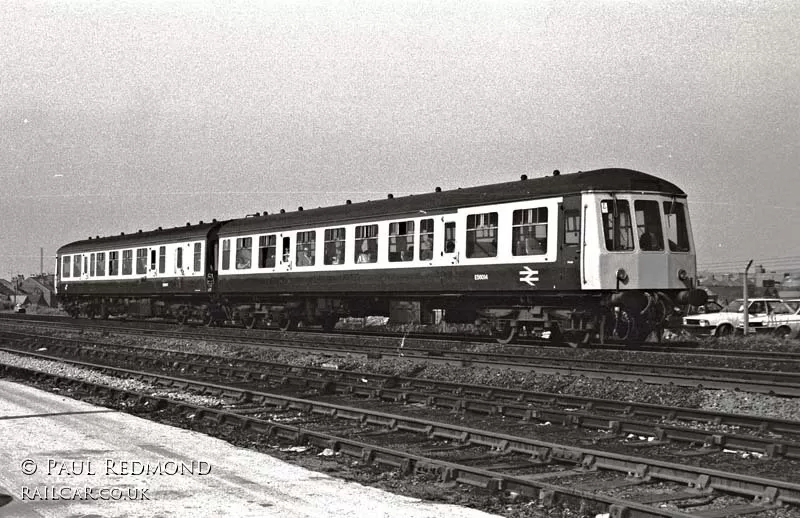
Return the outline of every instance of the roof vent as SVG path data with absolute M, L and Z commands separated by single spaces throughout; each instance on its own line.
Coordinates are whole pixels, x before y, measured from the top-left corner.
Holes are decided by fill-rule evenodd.
M 216 223 L 217 221 L 216 217 L 215 219 L 214 217 L 212 220 L 212 223 Z
M 394 198 L 393 194 L 389 193 L 387 197 L 388 199 L 392 199 Z
M 285 212 L 285 209 L 281 209 L 280 212 L 280 214 L 285 214 L 286 210 Z
M 558 176 L 560 175 L 560 171 L 557 169 L 553 171 L 553 176 Z
M 99 235 L 94 237 L 96 238 L 94 239 L 99 239 Z
M 160 226 L 159 226 L 157 230 L 161 231 L 162 230 L 164 229 Z
M 523 181 L 524 181 L 528 179 L 528 176 L 524 174 L 523 175 L 522 174 L 520 178 L 522 182 Z
M 88 240 L 92 240 L 92 237 L 90 236 L 89 235 Z
M 435 189 L 435 192 L 439 193 L 443 190 L 440 189 L 442 188 L 437 186 Z
M 298 211 L 303 211 L 303 207 L 301 206 L 299 206 L 298 209 Z
M 190 222 L 187 222 L 186 225 L 187 227 L 191 226 Z
M 349 198 L 347 201 L 346 199 L 346 204 L 348 205 L 352 204 L 352 202 Z
M 140 230 L 139 228 L 138 233 L 141 234 L 142 232 L 141 228 Z
M 126 234 L 123 232 L 121 232 L 120 235 L 123 236 Z
M 200 225 L 204 224 L 204 223 L 201 219 L 199 222 Z

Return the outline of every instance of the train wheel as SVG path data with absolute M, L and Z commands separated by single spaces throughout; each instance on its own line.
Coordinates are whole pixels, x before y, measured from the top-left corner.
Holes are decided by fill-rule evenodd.
M 501 329 L 494 329 L 494 335 L 497 343 L 505 345 L 513 342 L 516 337 L 518 330 L 518 326 L 508 324 Z
M 624 341 L 630 341 L 635 339 L 636 333 L 636 322 L 632 314 L 625 308 L 619 308 L 614 314 L 614 318 L 613 327 L 611 331 L 611 337 L 614 339 Z
M 244 325 L 246 329 L 254 329 L 256 326 L 257 322 L 257 318 L 254 316 L 249 316 L 242 319 Z
M 282 331 L 292 331 L 297 329 L 299 322 L 296 318 L 286 316 L 282 316 L 278 323 L 279 329 Z

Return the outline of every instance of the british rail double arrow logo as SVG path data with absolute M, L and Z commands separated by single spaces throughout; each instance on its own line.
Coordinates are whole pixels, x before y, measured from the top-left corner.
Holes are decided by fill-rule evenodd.
M 538 270 L 531 270 L 528 266 L 524 266 L 524 270 L 519 271 L 520 276 L 519 281 L 526 283 L 530 286 L 535 286 L 535 282 L 539 280 L 538 274 Z

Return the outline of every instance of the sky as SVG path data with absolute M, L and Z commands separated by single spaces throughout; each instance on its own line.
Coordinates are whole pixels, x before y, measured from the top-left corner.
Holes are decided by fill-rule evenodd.
M 770 269 L 800 268 L 800 1 L 781 1 L 474 1 L 199 1 L 64 1 L 4 0 L 0 20 L 0 277 L 38 272 L 43 248 L 46 271 L 52 271 L 56 249 L 78 239 L 237 217 L 256 212 L 324 206 L 424 192 L 516 180 L 522 173 L 532 177 L 609 167 L 631 168 L 666 178 L 687 192 L 699 268 L 720 271 L 741 271 L 750 258 Z

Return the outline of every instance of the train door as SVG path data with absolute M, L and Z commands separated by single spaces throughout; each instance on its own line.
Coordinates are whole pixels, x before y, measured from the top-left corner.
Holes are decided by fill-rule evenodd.
M 558 260 L 561 270 L 562 289 L 577 289 L 581 288 L 580 279 L 581 230 L 582 226 L 581 203 L 580 197 L 569 197 L 564 199 L 560 208 L 561 220 L 559 224 L 560 231 L 559 242 L 559 255 Z
M 157 267 L 158 253 L 158 249 L 153 247 L 154 248 L 148 248 L 148 260 L 147 278 L 155 278 L 157 275 Z
M 292 240 L 290 234 L 279 234 L 279 238 L 280 254 L 275 269 L 278 272 L 283 272 L 290 271 L 293 266 Z
M 457 225 L 453 215 L 452 217 L 444 217 L 444 238 L 442 256 L 444 264 L 456 264 L 459 262 L 459 258 L 457 236 Z

